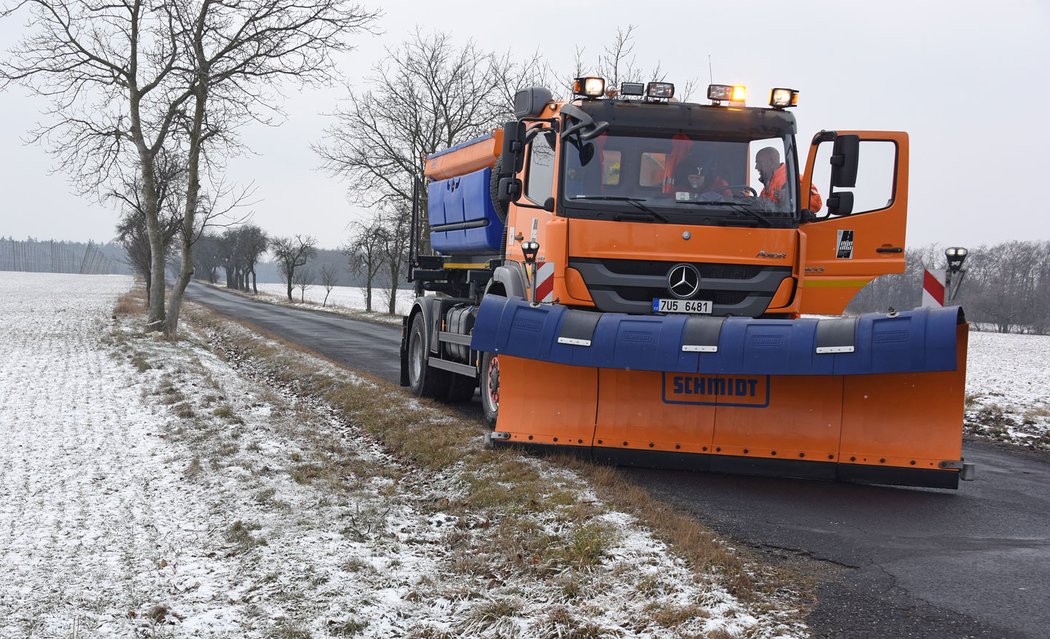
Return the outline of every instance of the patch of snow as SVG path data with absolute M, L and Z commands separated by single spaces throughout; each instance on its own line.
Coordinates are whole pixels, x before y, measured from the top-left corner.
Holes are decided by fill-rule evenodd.
M 343 308 L 362 311 L 366 308 L 366 291 L 364 287 L 337 286 L 332 289 L 327 301 L 327 307 Z M 299 302 L 303 299 L 316 305 L 320 305 L 325 299 L 326 290 L 322 285 L 311 285 L 306 288 L 304 296 L 298 287 L 293 287 L 293 302 Z M 398 290 L 396 306 L 397 315 L 407 315 L 415 296 L 412 290 Z M 373 289 L 373 310 L 379 314 L 384 314 L 387 309 L 389 291 L 383 288 Z M 286 285 L 279 283 L 259 283 L 258 288 L 259 292 L 278 297 L 286 301 Z

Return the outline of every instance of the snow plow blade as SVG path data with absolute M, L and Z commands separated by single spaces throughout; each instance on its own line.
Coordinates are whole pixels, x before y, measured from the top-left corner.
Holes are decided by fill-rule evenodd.
M 470 348 L 499 355 L 500 408 L 494 443 L 554 448 L 617 464 L 957 489 L 962 465 L 961 448 L 968 326 L 959 307 L 864 315 L 854 318 L 779 320 L 698 316 L 640 316 L 572 310 L 560 305 L 532 305 L 520 299 L 487 296 L 478 311 Z

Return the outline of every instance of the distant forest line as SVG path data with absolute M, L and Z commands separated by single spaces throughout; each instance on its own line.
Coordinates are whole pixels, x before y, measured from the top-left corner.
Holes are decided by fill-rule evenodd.
M 134 270 L 128 263 L 126 250 L 116 242 L 101 243 L 27 239 L 23 241 L 3 236 L 0 240 L 0 271 L 102 274 L 118 274 L 135 275 Z M 331 264 L 338 274 L 337 286 L 364 286 L 364 279 L 351 273 L 347 267 L 347 258 L 341 250 L 319 249 L 316 257 L 310 260 L 308 267 L 318 273 L 324 264 Z M 259 283 L 284 283 L 281 273 L 273 262 L 266 261 L 259 264 L 257 269 Z M 377 275 L 374 286 L 387 287 L 389 278 Z
M 966 273 L 956 301 L 964 307 L 968 320 L 995 331 L 1050 334 L 1050 242 L 1013 241 L 971 249 L 964 266 Z M 0 238 L 0 271 L 14 271 L 107 274 L 132 274 L 123 248 L 114 242 L 104 243 Z M 904 274 L 881 277 L 863 289 L 853 300 L 847 309 L 849 313 L 884 311 L 891 307 L 902 310 L 920 306 L 922 298 L 922 273 L 926 268 L 944 268 L 943 247 L 929 245 L 908 250 L 906 256 L 907 267 Z M 307 267 L 318 273 L 326 263 L 337 270 L 337 286 L 364 286 L 364 278 L 353 275 L 347 267 L 347 259 L 342 251 L 321 249 Z M 258 281 L 268 283 L 284 282 L 273 262 L 261 262 L 258 268 Z M 380 287 L 388 285 L 380 275 L 374 285 Z

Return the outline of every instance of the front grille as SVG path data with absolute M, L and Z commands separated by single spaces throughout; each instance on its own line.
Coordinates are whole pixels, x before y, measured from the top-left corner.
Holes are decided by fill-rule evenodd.
M 588 259 L 570 259 L 569 266 L 579 271 L 598 309 L 605 312 L 621 312 L 637 314 L 651 314 L 652 299 L 674 297 L 667 289 L 667 274 L 678 262 L 643 261 L 639 260 L 606 260 Z M 710 263 L 694 263 L 701 277 L 700 289 L 693 299 L 711 300 L 714 306 L 713 314 L 756 317 L 764 313 L 770 301 L 783 280 L 791 275 L 790 267 Z
M 629 260 L 596 260 L 582 259 L 577 262 L 587 262 L 603 264 L 610 272 L 620 275 L 641 275 L 665 277 L 670 268 L 679 262 L 668 262 Z M 702 278 L 729 279 L 752 279 L 763 271 L 764 267 L 757 265 L 725 264 L 712 263 L 694 263 Z

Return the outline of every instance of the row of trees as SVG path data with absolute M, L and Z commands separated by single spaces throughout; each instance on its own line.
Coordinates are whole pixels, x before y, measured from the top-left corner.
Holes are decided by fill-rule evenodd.
M 222 268 L 225 273 L 226 286 L 232 289 L 257 291 L 257 279 L 256 266 L 270 246 L 271 240 L 261 228 L 250 223 L 234 228 L 227 228 L 222 234 L 206 233 L 198 239 L 194 252 L 194 273 L 197 278 L 216 283 L 218 269 Z
M 82 193 L 121 198 L 126 207 L 126 220 L 141 227 L 126 235 L 142 235 L 149 249 L 149 328 L 176 334 L 183 294 L 193 272 L 193 247 L 207 224 L 199 215 L 210 215 L 229 192 L 222 187 L 223 160 L 241 149 L 237 133 L 246 122 L 276 123 L 282 115 L 274 99 L 287 80 L 302 84 L 327 83 L 334 77 L 333 53 L 351 49 L 351 37 L 371 28 L 378 13 L 344 0 L 302 0 L 292 3 L 276 0 L 186 0 L 103 2 L 84 0 L 12 0 L 0 5 L 0 19 L 20 16 L 27 25 L 26 35 L 0 63 L 0 90 L 15 82 L 51 101 L 44 123 L 30 135 L 45 145 Z M 178 250 L 180 266 L 170 299 L 166 299 L 165 263 L 172 250 Z
M 1014 241 L 971 249 L 964 265 L 965 271 L 956 302 L 964 307 L 969 321 L 987 325 L 1000 332 L 1027 332 L 1050 335 L 1050 242 Z M 907 271 L 901 275 L 882 277 L 866 287 L 854 299 L 847 310 L 854 312 L 884 311 L 889 307 L 908 309 L 921 305 L 923 274 L 924 269 L 944 268 L 943 246 L 930 245 L 907 251 Z

